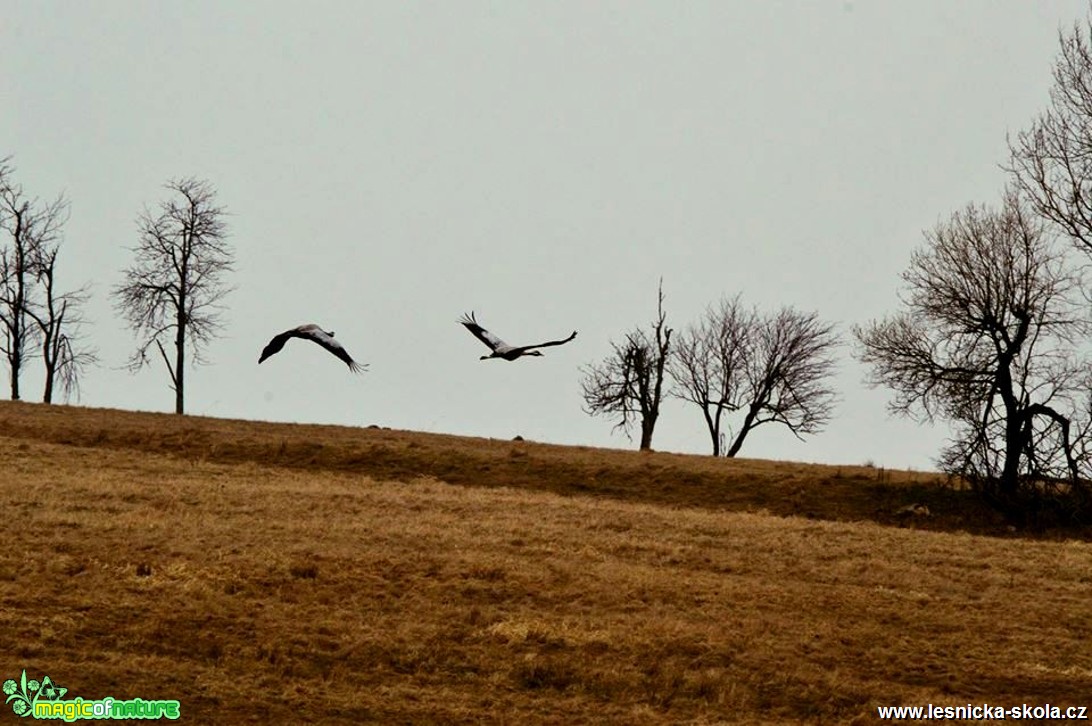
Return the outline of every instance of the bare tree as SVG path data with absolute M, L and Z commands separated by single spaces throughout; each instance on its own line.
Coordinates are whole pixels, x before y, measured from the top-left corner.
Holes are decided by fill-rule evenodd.
M 68 204 L 62 195 L 49 204 L 27 197 L 21 186 L 14 182 L 12 169 L 4 158 L 0 163 L 0 226 L 7 234 L 6 242 L 0 249 L 0 326 L 4 338 L 0 346 L 7 360 L 10 374 L 11 398 L 18 401 L 21 397 L 20 381 L 26 359 L 34 352 L 38 340 L 31 316 L 34 300 L 34 262 L 40 248 L 56 243 L 67 217 Z
M 699 325 L 688 329 L 674 349 L 670 369 L 676 385 L 675 395 L 701 407 L 712 441 L 714 455 L 737 456 L 750 432 L 767 422 L 785 425 L 798 439 L 819 432 L 829 420 L 837 396 L 829 383 L 835 368 L 835 351 L 839 344 L 833 325 L 820 321 L 816 313 L 803 313 L 787 307 L 771 315 L 761 315 L 755 310 L 745 310 L 737 298 L 722 300 L 718 308 L 710 308 Z M 743 411 L 743 417 L 729 446 L 725 450 L 721 422 L 724 413 Z
M 188 178 L 169 182 L 166 187 L 174 196 L 162 202 L 156 215 L 146 209 L 138 219 L 140 241 L 134 250 L 136 262 L 124 272 L 124 282 L 113 290 L 116 308 L 127 320 L 141 342 L 128 363 L 135 372 L 148 363 L 148 350 L 154 346 L 159 352 L 167 368 L 175 396 L 175 413 L 184 414 L 185 370 L 187 359 L 187 342 L 192 348 L 192 361 L 203 362 L 202 348 L 215 337 L 223 327 L 221 301 L 232 289 L 222 278 L 234 268 L 233 252 L 227 243 L 226 210 L 216 203 L 216 193 L 208 181 Z M 166 335 L 173 339 L 174 351 L 173 362 L 161 341 Z
M 1078 343 L 1091 329 L 1079 295 L 1080 282 L 1065 254 L 1015 192 L 1007 194 L 1000 211 L 970 205 L 926 234 L 926 246 L 915 252 L 903 279 L 907 286 L 903 313 L 856 329 L 860 359 L 872 367 L 870 383 L 891 387 L 896 394 L 890 408 L 897 414 L 952 421 L 956 435 L 937 461 L 943 470 L 963 478 L 997 508 L 1020 518 L 1050 499 L 1088 513 L 1088 364 L 1078 358 Z
M 736 411 L 742 406 L 745 386 L 744 375 L 746 361 L 751 353 L 758 320 L 754 311 L 744 309 L 738 295 L 730 299 L 722 299 L 716 308 L 710 307 L 698 323 L 690 326 L 678 337 L 670 357 L 669 371 L 675 384 L 673 394 L 677 397 L 701 408 L 711 439 L 713 456 L 719 456 L 724 448 L 723 414 Z
M 12 400 L 20 400 L 19 383 L 27 339 L 26 312 L 26 290 L 24 268 L 16 263 L 25 255 L 15 255 L 14 251 L 25 247 L 24 221 L 26 210 L 20 202 L 22 196 L 13 181 L 13 170 L 9 163 L 10 157 L 0 158 L 0 227 L 7 233 L 4 246 L 0 248 L 0 324 L 3 334 L 3 343 L 0 347 L 8 362 Z
M 60 247 L 58 243 L 46 241 L 35 249 L 32 261 L 34 277 L 40 292 L 39 300 L 27 311 L 38 327 L 45 372 L 43 402 L 52 404 L 55 386 L 58 382 L 66 401 L 74 394 L 79 396 L 79 381 L 86 367 L 99 361 L 96 351 L 83 345 L 81 330 L 83 324 L 82 309 L 91 294 L 86 286 L 67 292 L 59 292 L 56 282 L 57 262 Z
M 772 315 L 762 318 L 746 369 L 745 415 L 734 440 L 725 455 L 731 458 L 738 453 L 748 433 L 758 426 L 767 423 L 776 423 L 784 426 L 799 439 L 818 433 L 829 422 L 837 397 L 830 383 L 836 364 L 835 352 L 840 343 L 833 324 L 821 321 L 816 313 L 805 313 L 786 307 Z
M 587 413 L 591 415 L 617 415 L 621 417 L 615 428 L 620 428 L 628 435 L 634 422 L 639 421 L 641 433 L 639 449 L 649 451 L 663 396 L 664 375 L 669 353 L 672 330 L 667 326 L 663 305 L 662 279 L 658 291 L 658 314 L 649 331 L 639 328 L 627 333 L 622 344 L 611 343 L 612 353 L 600 363 L 587 366 L 583 369 L 582 389 Z
M 1037 213 L 1054 223 L 1088 254 L 1092 255 L 1092 20 L 1082 24 L 1075 24 L 1069 33 L 1060 33 L 1060 52 L 1054 67 L 1054 84 L 1050 92 L 1050 105 L 1029 127 L 1010 142 L 1011 159 L 1008 167 L 1018 189 L 1032 204 Z

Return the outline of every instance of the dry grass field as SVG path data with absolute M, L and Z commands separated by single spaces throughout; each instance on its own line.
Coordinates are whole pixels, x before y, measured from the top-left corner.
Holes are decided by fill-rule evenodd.
M 930 474 L 563 447 L 366 429 L 268 424 L 4 402 L 0 411 L 0 679 L 47 674 L 73 696 L 178 699 L 184 723 L 224 723 L 873 723 L 878 704 L 1092 704 L 1092 544 L 1077 539 L 1012 532 Z M 896 510 L 915 502 L 927 504 L 933 515 L 900 520 Z

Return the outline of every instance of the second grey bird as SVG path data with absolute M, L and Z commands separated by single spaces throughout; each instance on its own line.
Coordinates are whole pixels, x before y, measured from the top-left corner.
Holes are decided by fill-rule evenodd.
M 543 355 L 537 348 L 561 345 L 569 342 L 576 337 L 578 331 L 574 331 L 565 339 L 524 346 L 511 346 L 478 324 L 473 313 L 463 317 L 459 322 L 493 351 L 490 355 L 481 356 L 481 360 L 499 358 L 511 361 L 526 355 L 532 355 L 539 356 Z

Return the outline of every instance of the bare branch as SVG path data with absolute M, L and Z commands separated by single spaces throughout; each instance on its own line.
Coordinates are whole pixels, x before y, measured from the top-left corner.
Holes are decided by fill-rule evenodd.
M 1056 60 L 1050 105 L 1027 129 L 1010 140 L 1010 160 L 1007 167 L 1018 190 L 1030 202 L 1037 213 L 1054 224 L 1080 248 L 1092 256 L 1092 121 L 1092 20 L 1075 24 L 1070 31 L 1061 33 L 1059 38 L 1060 52 Z

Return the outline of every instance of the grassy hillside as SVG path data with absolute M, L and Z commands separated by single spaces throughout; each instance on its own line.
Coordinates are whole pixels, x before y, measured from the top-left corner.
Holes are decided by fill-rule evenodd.
M 185 723 L 479 723 L 873 722 L 877 704 L 1087 704 L 1092 685 L 1091 546 L 1084 542 L 1019 538 L 981 511 L 960 509 L 960 495 L 938 487 L 935 475 L 548 446 L 366 429 L 278 425 L 11 403 L 0 405 L 0 502 L 7 526 L 0 528 L 0 679 L 48 675 L 74 696 L 179 699 Z M 911 502 L 926 502 L 933 516 L 901 520 L 894 512 Z

